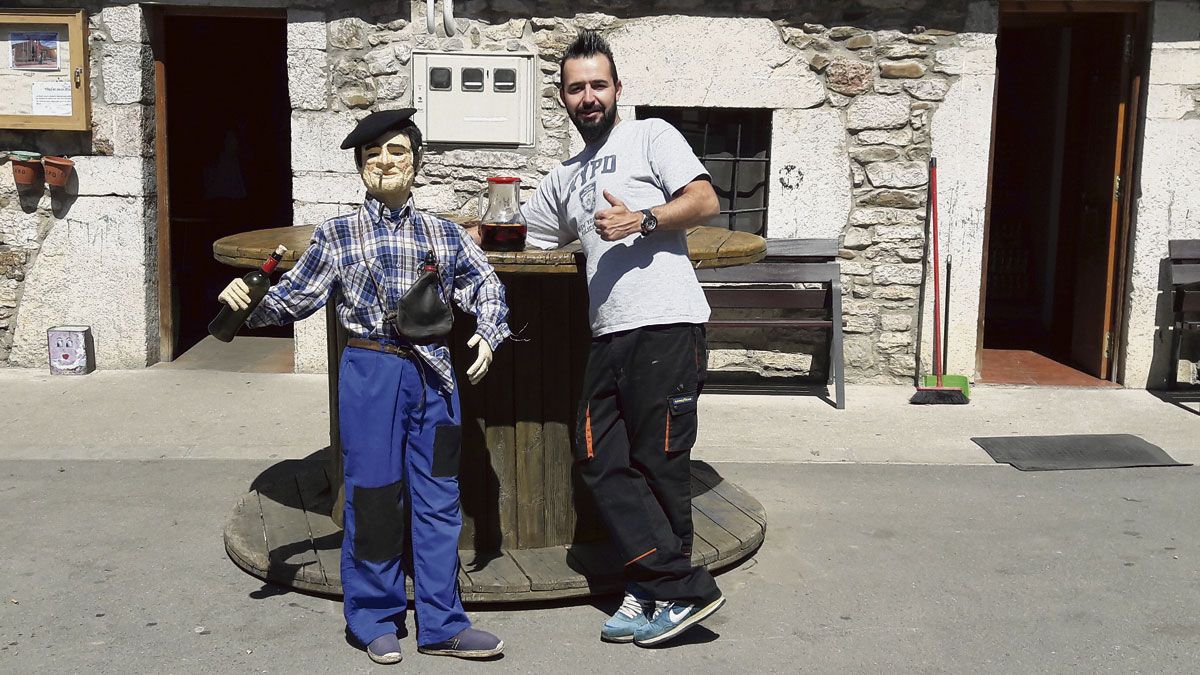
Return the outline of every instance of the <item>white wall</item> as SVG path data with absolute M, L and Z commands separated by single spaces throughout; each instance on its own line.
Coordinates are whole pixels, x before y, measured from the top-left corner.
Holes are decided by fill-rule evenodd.
M 1131 255 L 1130 290 L 1128 298 L 1123 381 L 1129 387 L 1162 387 L 1169 372 L 1170 322 L 1170 303 L 1164 263 L 1170 238 L 1200 239 L 1200 123 L 1195 93 L 1187 88 L 1200 86 L 1200 1 L 1156 1 L 1142 162 Z M 1190 364 L 1183 363 L 1181 377 L 1190 376 Z
M 840 239 L 848 219 L 851 205 L 850 163 L 847 149 L 845 127 L 836 109 L 824 107 L 813 109 L 776 110 L 772 116 L 771 176 L 768 188 L 769 198 L 768 222 L 770 238 L 827 238 Z
M 933 153 L 938 161 L 938 196 L 941 255 L 943 268 L 948 254 L 953 256 L 949 323 L 950 333 L 948 373 L 975 375 L 975 353 L 980 336 L 977 329 L 983 273 L 983 229 L 987 203 L 988 175 L 996 65 L 995 35 L 987 33 L 964 33 L 957 37 L 959 48 L 938 52 L 938 71 L 961 76 L 952 86 L 930 122 Z M 931 353 L 932 320 L 931 281 L 928 287 L 922 346 L 923 354 Z

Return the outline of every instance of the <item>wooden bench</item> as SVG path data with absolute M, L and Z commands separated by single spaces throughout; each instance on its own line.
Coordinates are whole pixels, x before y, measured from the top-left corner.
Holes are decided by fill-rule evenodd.
M 715 327 L 790 328 L 830 328 L 829 368 L 835 387 L 835 405 L 838 410 L 845 408 L 843 345 L 842 298 L 839 267 L 836 261 L 839 248 L 837 239 L 793 239 L 789 240 L 767 240 L 767 255 L 761 262 L 735 267 L 696 270 L 699 280 L 706 285 L 705 294 L 712 308 L 811 310 L 824 310 L 824 318 L 744 318 L 711 320 L 707 325 Z M 823 288 L 801 288 L 785 286 L 804 283 L 821 283 Z
M 1200 314 L 1200 240 L 1170 240 L 1169 245 L 1170 271 L 1170 283 L 1172 288 L 1173 322 L 1173 331 L 1168 381 L 1169 387 L 1173 389 L 1178 386 L 1178 364 L 1180 357 L 1183 331 L 1200 328 L 1200 316 L 1193 316 L 1189 319 L 1187 314 Z

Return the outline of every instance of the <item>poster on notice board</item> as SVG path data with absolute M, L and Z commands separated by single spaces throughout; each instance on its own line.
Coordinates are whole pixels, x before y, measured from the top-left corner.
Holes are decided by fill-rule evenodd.
M 59 70 L 59 36 L 57 32 L 36 31 L 22 32 L 14 31 L 9 33 L 10 68 L 14 70 Z

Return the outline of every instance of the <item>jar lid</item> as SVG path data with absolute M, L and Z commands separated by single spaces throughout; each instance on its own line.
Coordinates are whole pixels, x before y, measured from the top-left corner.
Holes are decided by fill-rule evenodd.
M 521 179 L 518 177 L 490 177 L 486 180 L 490 183 L 496 183 L 507 184 L 518 183 Z

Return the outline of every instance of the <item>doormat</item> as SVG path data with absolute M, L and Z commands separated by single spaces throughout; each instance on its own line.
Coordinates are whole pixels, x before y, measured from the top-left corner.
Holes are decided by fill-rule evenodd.
M 1103 435 L 1014 436 L 1006 437 L 979 437 L 970 439 L 983 448 L 997 463 L 1007 463 L 1023 471 L 1093 469 L 1168 466 L 1190 466 L 1190 464 L 1178 463 L 1162 449 L 1136 436 L 1127 434 Z

